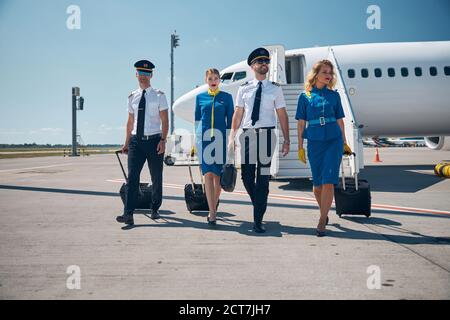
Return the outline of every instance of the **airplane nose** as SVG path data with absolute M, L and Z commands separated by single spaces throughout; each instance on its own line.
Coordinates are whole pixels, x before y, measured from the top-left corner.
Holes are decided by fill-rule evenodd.
M 173 106 L 173 110 L 176 116 L 188 121 L 192 122 L 193 120 L 195 105 L 195 95 L 191 92 L 182 96 L 176 100 L 174 102 Z
M 192 122 L 194 121 L 195 103 L 197 95 L 207 89 L 207 85 L 203 85 L 185 94 L 176 100 L 173 105 L 173 110 L 176 115 L 177 116 L 187 121 Z
M 177 113 L 178 110 L 183 103 L 182 99 L 180 98 L 179 98 L 175 100 L 173 104 L 173 108 L 172 106 L 174 112 Z

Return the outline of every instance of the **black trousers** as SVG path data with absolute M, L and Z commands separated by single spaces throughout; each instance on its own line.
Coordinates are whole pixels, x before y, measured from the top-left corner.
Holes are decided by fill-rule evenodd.
M 251 199 L 253 206 L 253 215 L 255 223 L 261 223 L 266 212 L 269 189 L 270 171 L 271 161 L 275 147 L 276 139 L 275 130 L 271 129 L 260 129 L 258 130 L 252 129 L 245 130 L 239 137 L 241 146 L 241 175 L 244 186 Z
M 157 146 L 160 141 L 160 134 L 147 140 L 140 140 L 135 135 L 131 137 L 129 144 L 128 157 L 128 192 L 124 210 L 124 214 L 132 214 L 136 208 L 137 197 L 139 188 L 140 178 L 141 172 L 146 160 L 149 168 L 152 184 L 152 201 L 151 208 L 154 210 L 158 210 L 162 203 L 162 194 L 163 188 L 162 184 L 163 180 L 163 162 L 164 154 L 157 154 Z

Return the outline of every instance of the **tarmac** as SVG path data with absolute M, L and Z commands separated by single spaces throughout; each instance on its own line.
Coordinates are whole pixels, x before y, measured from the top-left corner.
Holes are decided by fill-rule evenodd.
M 124 207 L 118 194 L 123 178 L 115 155 L 98 155 L 72 158 L 52 157 L 9 159 L 0 159 L 0 299 L 241 299 L 450 299 L 450 179 L 436 177 L 432 170 L 440 160 L 450 160 L 450 151 L 434 151 L 424 148 L 380 148 L 381 163 L 374 163 L 375 149 L 365 148 L 365 165 L 359 177 L 369 181 L 372 192 L 372 214 L 371 218 L 351 216 L 338 217 L 332 207 L 326 237 L 319 238 L 314 235 L 318 220 L 318 207 L 314 199 L 311 182 L 307 180 L 271 180 L 268 210 L 265 216 L 266 234 L 252 233 L 252 207 L 239 176 L 235 193 L 222 192 L 217 226 L 211 228 L 206 221 L 206 212 L 188 213 L 184 199 L 184 185 L 189 182 L 188 169 L 183 166 L 164 167 L 164 199 L 159 220 L 152 220 L 145 209 L 135 213 L 135 227 L 125 228 L 114 220 Z M 144 168 L 141 181 L 150 181 L 148 169 Z M 199 182 L 198 170 L 195 176 Z

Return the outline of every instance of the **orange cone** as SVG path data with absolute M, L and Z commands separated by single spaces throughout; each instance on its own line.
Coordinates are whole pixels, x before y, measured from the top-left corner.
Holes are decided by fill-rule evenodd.
M 376 148 L 376 151 L 375 158 L 374 162 L 382 162 L 380 159 L 378 148 Z

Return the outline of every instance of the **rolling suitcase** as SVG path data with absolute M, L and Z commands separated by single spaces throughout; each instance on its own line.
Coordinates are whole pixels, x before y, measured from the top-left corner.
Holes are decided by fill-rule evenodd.
M 203 181 L 203 177 L 199 166 L 202 183 L 200 184 L 196 184 L 194 183 L 190 161 L 188 161 L 189 172 L 190 176 L 191 183 L 185 185 L 184 192 L 186 205 L 189 212 L 191 213 L 194 211 L 209 211 L 209 207 L 206 196 L 205 190 L 205 186 Z
M 136 209 L 150 209 L 152 200 L 152 186 L 146 183 L 139 183 L 139 189 L 137 198 Z M 119 156 L 120 150 L 115 152 L 117 157 L 125 179 L 126 183 L 122 184 L 120 191 L 120 196 L 124 206 L 126 203 L 128 187 L 128 179 Z
M 343 215 L 364 215 L 369 218 L 371 214 L 371 199 L 370 186 L 367 180 L 358 179 L 358 174 L 355 172 L 352 177 L 345 177 L 343 164 L 341 165 L 342 179 L 338 185 L 339 186 L 335 186 L 335 202 L 336 212 L 339 217 Z M 352 158 L 356 165 L 356 158 L 354 153 L 348 158 Z

